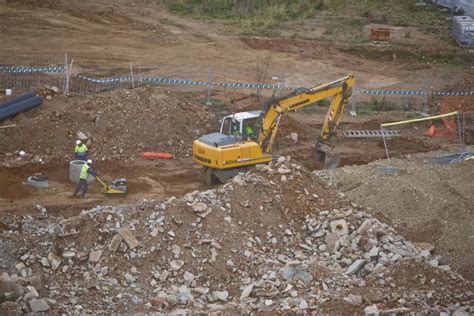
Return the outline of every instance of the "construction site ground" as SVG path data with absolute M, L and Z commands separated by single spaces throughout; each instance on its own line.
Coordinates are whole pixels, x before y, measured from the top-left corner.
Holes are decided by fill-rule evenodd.
M 343 130 L 376 130 L 381 124 L 415 117 L 412 111 L 363 112 L 354 117 L 344 114 L 335 151 L 341 155 L 341 168 L 324 172 L 310 159 L 312 146 L 321 128 L 326 110 L 320 107 L 285 115 L 275 145 L 275 158 L 286 157 L 232 180 L 230 184 L 208 187 L 202 182 L 201 169 L 191 158 L 192 140 L 219 129 L 219 119 L 233 112 L 261 108 L 261 100 L 244 92 L 215 89 L 212 98 L 223 102 L 205 107 L 206 89 L 189 91 L 169 86 L 144 86 L 84 96 L 50 95 L 40 107 L 1 123 L 14 126 L 0 130 L 0 270 L 2 277 L 0 302 L 17 300 L 17 305 L 2 304 L 2 312 L 20 313 L 33 310 L 32 302 L 45 297 L 52 312 L 119 313 L 196 310 L 279 312 L 312 311 L 354 313 L 377 310 L 398 313 L 414 311 L 472 312 L 474 221 L 473 160 L 447 166 L 433 165 L 429 158 L 458 151 L 457 140 L 425 136 L 423 131 L 412 132 L 393 142 L 391 153 L 399 173 L 384 173 L 386 153 L 382 139 L 351 139 L 340 136 Z M 415 60 L 384 60 L 365 50 L 350 53 L 340 45 L 301 39 L 240 37 L 219 32 L 219 23 L 178 18 L 150 1 L 137 1 L 129 7 L 127 1 L 116 1 L 110 6 L 90 1 L 65 5 L 64 1 L 0 1 L 0 25 L 3 29 L 0 58 L 16 57 L 33 62 L 36 56 L 52 59 L 65 50 L 79 62 L 77 66 L 121 66 L 135 60 L 169 74 L 180 73 L 205 77 L 210 67 L 225 69 L 229 80 L 254 81 L 249 76 L 257 58 L 272 54 L 271 70 L 290 85 L 309 86 L 354 73 L 358 88 L 406 88 L 411 89 L 471 87 L 474 75 L 470 67 L 441 64 L 422 64 Z M 75 186 L 69 181 L 69 166 L 76 137 L 86 135 L 95 168 L 107 183 L 118 177 L 128 178 L 129 194 L 118 197 L 107 197 L 97 183 L 92 184 L 86 199 L 70 198 Z M 50 186 L 47 190 L 26 186 L 27 177 L 37 174 L 47 175 Z M 147 159 L 140 156 L 145 150 L 173 153 L 173 160 Z M 135 247 L 117 231 L 128 226 L 140 245 Z M 411 33 L 439 47 L 444 43 L 418 29 Z M 472 146 L 472 121 L 468 121 L 466 143 Z M 348 270 L 362 258 L 366 261 L 353 273 Z M 348 230 L 339 235 L 339 219 Z M 33 286 L 40 294 L 32 293 L 23 286 Z M 287 271 L 302 268 L 287 278 Z M 394 51 L 405 47 L 397 42 Z M 15 299 L 3 299 L 14 292 Z M 340 239 L 332 244 L 335 233 Z

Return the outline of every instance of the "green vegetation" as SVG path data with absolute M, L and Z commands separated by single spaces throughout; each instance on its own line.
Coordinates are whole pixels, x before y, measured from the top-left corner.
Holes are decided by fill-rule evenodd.
M 406 103 L 394 102 L 390 101 L 385 98 L 379 99 L 373 98 L 369 101 L 363 101 L 357 103 L 356 110 L 358 114 L 367 114 L 376 112 L 377 113 L 381 112 L 394 111 L 415 111 L 415 104 L 409 101 L 405 102 Z
M 231 104 L 228 102 L 221 99 L 215 98 L 211 98 L 211 102 L 212 106 L 221 107 L 229 107 Z M 197 100 L 199 104 L 203 105 L 207 105 L 208 98 L 203 98 Z
M 417 0 L 400 0 L 391 2 L 376 0 L 245 0 L 155 0 L 159 3 L 163 3 L 173 13 L 200 19 L 216 19 L 227 22 L 233 31 L 242 34 L 257 34 L 264 35 L 273 34 L 288 27 L 285 22 L 292 22 L 298 24 L 309 18 L 316 18 L 326 28 L 325 35 L 343 35 L 348 38 L 353 38 L 361 35 L 363 26 L 369 23 L 389 24 L 395 26 L 415 26 L 422 27 L 429 32 L 438 32 L 446 29 L 446 23 L 440 10 L 430 6 L 416 6 Z
M 251 36 L 280 36 L 298 40 L 314 40 L 335 43 L 342 50 L 356 56 L 387 61 L 401 60 L 429 64 L 442 64 L 467 65 L 472 59 L 472 53 L 458 48 L 451 36 L 450 23 L 446 20 L 447 14 L 435 6 L 420 5 L 418 0 L 383 1 L 379 0 L 322 0 L 154 0 L 176 14 L 206 20 L 216 20 L 225 25 L 224 30 L 228 33 Z M 371 24 L 380 24 L 395 27 L 407 27 L 402 34 L 393 35 L 392 45 L 378 46 L 368 45 L 370 41 L 367 27 Z M 442 40 L 432 45 L 424 45 L 424 35 Z
M 250 33 L 269 34 L 273 30 L 281 26 L 283 22 L 299 20 L 300 21 L 313 16 L 324 7 L 324 0 L 161 0 L 168 8 L 172 12 L 177 14 L 189 16 L 200 19 L 216 19 L 228 21 L 232 27 L 238 27 L 240 33 Z

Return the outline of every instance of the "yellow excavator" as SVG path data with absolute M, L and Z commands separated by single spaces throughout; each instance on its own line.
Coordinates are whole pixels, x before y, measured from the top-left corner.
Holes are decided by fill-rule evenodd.
M 193 142 L 193 159 L 204 167 L 204 181 L 209 185 L 225 182 L 240 172 L 244 172 L 256 164 L 269 163 L 272 159 L 272 148 L 282 115 L 286 112 L 293 111 L 312 105 L 319 101 L 332 97 L 319 137 L 313 148 L 313 159 L 320 162 L 326 168 L 336 167 L 339 162 L 338 158 L 331 155 L 330 151 L 334 146 L 336 131 L 345 106 L 350 98 L 354 84 L 353 74 L 335 81 L 310 88 L 300 88 L 285 96 L 277 98 L 272 98 L 266 101 L 261 111 L 254 111 L 235 113 L 226 117 L 222 120 L 220 132 L 204 135 Z

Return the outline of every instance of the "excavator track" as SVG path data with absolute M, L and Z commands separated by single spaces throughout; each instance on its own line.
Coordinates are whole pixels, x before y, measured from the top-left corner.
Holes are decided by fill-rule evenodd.
M 228 169 L 221 170 L 204 167 L 203 174 L 204 183 L 208 186 L 212 186 L 225 183 L 239 173 L 244 173 L 250 170 L 253 167 L 243 167 Z

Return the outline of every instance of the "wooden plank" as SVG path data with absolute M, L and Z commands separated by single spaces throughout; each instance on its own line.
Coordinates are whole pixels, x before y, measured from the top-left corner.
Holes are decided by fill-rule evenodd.
M 12 125 L 8 125 L 0 126 L 0 129 L 4 129 L 14 127 L 16 127 L 16 124 L 10 124 Z

